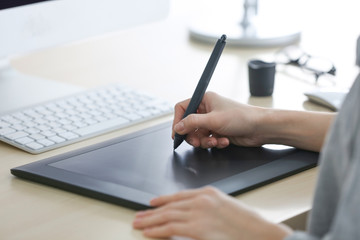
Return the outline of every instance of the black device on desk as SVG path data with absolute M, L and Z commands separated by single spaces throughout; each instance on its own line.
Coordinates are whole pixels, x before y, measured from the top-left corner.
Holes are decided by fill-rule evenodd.
M 181 144 L 175 153 L 172 148 L 171 133 L 171 123 L 169 122 L 88 147 L 11 169 L 13 175 L 80 194 L 134 209 L 140 209 L 149 208 L 149 201 L 156 196 L 173 193 L 181 190 L 211 185 L 216 187 L 228 194 L 237 194 L 263 185 L 310 168 L 317 165 L 318 153 L 299 150 L 294 148 L 282 150 L 272 150 L 261 147 L 257 148 L 236 147 L 232 145 L 224 149 L 205 149 L 195 148 L 187 144 Z

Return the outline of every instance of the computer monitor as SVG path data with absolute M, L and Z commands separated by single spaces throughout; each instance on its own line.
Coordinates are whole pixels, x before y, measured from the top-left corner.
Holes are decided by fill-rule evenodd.
M 22 74 L 11 67 L 10 61 L 12 57 L 43 49 L 116 31 L 136 25 L 159 20 L 165 18 L 169 11 L 169 0 L 1 0 L 0 6 L 0 114 L 9 111 L 56 97 L 78 91 L 77 88 L 46 79 L 40 79 Z M 42 94 L 37 94 L 40 89 Z M 48 91 L 43 91 L 44 87 Z

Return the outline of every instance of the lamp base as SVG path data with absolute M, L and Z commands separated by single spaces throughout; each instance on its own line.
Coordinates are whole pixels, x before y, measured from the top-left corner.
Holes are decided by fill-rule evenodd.
M 301 35 L 301 31 L 285 25 L 268 22 L 255 22 L 246 27 L 242 26 L 240 23 L 236 24 L 220 23 L 213 24 L 208 22 L 206 23 L 199 23 L 195 24 L 190 27 L 190 36 L 195 39 L 205 42 L 212 43 L 218 39 L 223 34 L 227 34 L 227 44 L 230 45 L 240 47 L 273 47 L 289 45 L 295 43 L 300 40 Z

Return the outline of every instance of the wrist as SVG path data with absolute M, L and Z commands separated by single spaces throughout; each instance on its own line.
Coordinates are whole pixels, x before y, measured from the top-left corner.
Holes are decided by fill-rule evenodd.
M 272 223 L 268 222 L 270 223 L 265 224 L 264 230 L 265 238 L 263 239 L 270 240 L 282 240 L 293 233 L 293 230 L 289 227 L 287 225 L 281 224 L 276 224 Z
M 291 135 L 293 135 L 291 125 L 291 112 L 273 109 L 263 109 L 258 119 L 257 124 L 257 134 L 259 139 L 262 144 L 287 144 L 291 139 Z
M 251 239 L 258 240 L 282 240 L 293 233 L 293 230 L 288 226 L 282 223 L 278 224 L 273 223 L 263 218 L 259 215 L 255 214 L 257 215 L 254 215 L 253 223 L 251 226 L 252 229 L 250 231 L 258 233 Z
M 282 110 L 270 109 L 263 109 L 262 114 L 261 113 L 257 125 L 259 138 L 262 144 L 282 144 L 313 151 L 320 151 L 325 137 L 334 115 L 333 113 L 325 113 L 301 111 Z

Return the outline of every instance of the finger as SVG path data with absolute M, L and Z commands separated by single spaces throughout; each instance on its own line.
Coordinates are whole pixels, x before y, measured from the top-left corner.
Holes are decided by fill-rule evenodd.
M 152 215 L 157 214 L 160 212 L 166 211 L 170 209 L 185 210 L 187 210 L 191 208 L 192 207 L 191 202 L 187 201 L 187 199 L 181 199 L 181 200 L 170 202 L 164 205 L 157 207 L 159 208 L 144 211 L 140 211 L 136 213 L 135 218 L 147 217 L 148 216 Z
M 143 232 L 146 237 L 155 238 L 168 238 L 174 236 L 193 237 L 189 234 L 192 232 L 188 230 L 192 228 L 188 224 L 180 222 L 170 222 L 172 223 L 165 224 L 163 225 L 150 228 L 146 228 Z
M 173 131 L 172 132 L 172 137 L 173 139 L 175 134 L 174 130 L 174 126 L 179 122 L 180 122 L 183 117 L 187 107 L 190 101 L 190 99 L 186 99 L 188 100 L 185 100 L 176 104 L 174 108 L 175 108 L 174 113 L 174 118 L 172 126 Z
M 199 143 L 196 142 L 197 144 L 203 148 L 211 148 L 215 147 L 220 149 L 223 148 L 227 147 L 230 143 L 229 139 L 225 137 L 222 137 L 216 134 L 214 134 L 210 135 L 209 131 L 207 134 L 201 135 L 199 137 Z M 195 138 L 191 139 L 194 141 L 191 141 L 195 143 L 194 139 L 198 140 Z
M 189 217 L 189 212 L 181 210 L 175 209 L 170 209 L 166 211 L 160 211 L 147 216 L 139 217 L 135 218 L 134 222 L 133 223 L 133 227 L 137 229 L 141 229 L 148 228 L 165 224 L 171 222 L 180 222 L 185 221 L 190 218 Z
M 218 142 L 216 138 L 211 136 L 206 136 L 208 137 L 204 137 L 200 139 L 200 146 L 203 148 L 210 148 L 217 147 L 218 143 Z
M 220 149 L 228 147 L 230 145 L 230 141 L 229 139 L 225 137 L 220 137 L 222 138 L 218 138 L 217 141 L 218 143 L 216 147 Z
M 211 123 L 213 122 L 211 118 L 212 118 L 212 114 L 210 113 L 207 113 L 203 114 L 191 114 L 186 117 L 183 119 L 178 123 L 174 125 L 174 130 L 179 134 L 183 135 L 188 134 L 195 131 L 196 129 L 200 129 L 208 131 L 211 131 L 212 129 Z
M 181 191 L 177 193 L 170 195 L 165 195 L 155 198 L 150 201 L 150 205 L 153 206 L 159 206 L 170 203 L 170 202 L 174 202 L 187 199 L 194 197 L 199 194 L 200 194 L 205 191 L 204 190 L 203 188 L 198 188 L 200 189 L 193 189 Z
M 172 137 L 173 139 L 176 131 L 174 131 L 174 126 L 181 121 L 187 108 L 189 104 L 191 99 L 186 99 L 188 100 L 185 100 L 176 104 L 175 107 L 175 111 L 172 129 L 173 129 L 172 133 Z M 206 92 L 197 110 L 197 113 L 207 113 L 208 111 L 206 102 L 210 101 L 211 98 L 217 94 L 208 92 Z
M 204 129 L 196 129 L 195 131 L 188 134 L 187 133 L 186 141 L 191 145 L 195 147 L 199 147 L 201 146 L 201 142 L 203 138 L 208 138 L 211 134 L 210 132 Z
M 145 210 L 139 211 L 135 214 L 135 218 L 138 218 L 147 216 L 153 214 L 153 211 L 155 210 L 151 209 L 149 210 Z
M 214 147 L 221 149 L 226 147 L 229 146 L 230 142 L 230 140 L 226 137 L 221 136 L 217 134 L 213 134 L 213 137 L 216 138 L 217 143 L 215 147 L 214 145 Z

